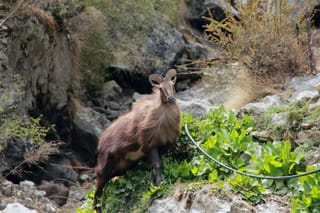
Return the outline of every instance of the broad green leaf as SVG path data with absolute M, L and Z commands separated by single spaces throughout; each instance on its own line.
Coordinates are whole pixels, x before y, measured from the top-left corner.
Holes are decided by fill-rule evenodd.
M 278 168 L 283 166 L 283 163 L 275 160 L 271 160 L 273 161 L 270 161 L 270 164 Z

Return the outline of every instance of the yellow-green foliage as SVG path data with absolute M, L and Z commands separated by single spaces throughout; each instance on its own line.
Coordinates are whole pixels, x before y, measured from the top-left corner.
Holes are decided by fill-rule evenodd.
M 229 55 L 232 59 L 238 59 L 249 67 L 252 74 L 259 79 L 263 79 L 264 83 L 271 83 L 266 79 L 277 80 L 284 80 L 286 78 L 306 71 L 308 64 L 306 38 L 305 31 L 305 22 L 303 10 L 308 6 L 307 3 L 298 3 L 290 4 L 286 1 L 247 1 L 246 5 L 239 4 L 238 9 L 240 13 L 239 18 L 242 19 L 238 22 L 231 12 L 227 12 L 227 17 L 223 22 L 218 22 L 209 17 L 210 24 L 206 27 L 206 31 L 212 40 L 219 43 L 226 48 Z
M 24 89 L 24 84 L 22 79 L 20 75 L 14 75 L 10 83 L 5 84 L 0 81 L 0 85 L 7 89 L 0 95 L 0 149 L 1 151 L 1 144 L 7 140 L 11 137 L 16 137 L 21 139 L 25 142 L 28 142 L 34 144 L 42 144 L 43 140 L 50 128 L 44 127 L 40 125 L 41 117 L 35 118 L 25 116 L 20 116 L 15 113 L 16 108 L 19 101 L 22 102 L 22 98 L 25 94 Z
M 29 142 L 33 144 L 41 144 L 49 129 L 40 125 L 40 118 L 29 118 L 25 116 L 21 117 L 15 116 L 10 116 L 10 117 L 3 119 L 0 120 L 0 133 L 1 137 L 0 142 L 1 143 L 10 138 L 11 137 L 16 137 L 21 139 L 26 142 Z

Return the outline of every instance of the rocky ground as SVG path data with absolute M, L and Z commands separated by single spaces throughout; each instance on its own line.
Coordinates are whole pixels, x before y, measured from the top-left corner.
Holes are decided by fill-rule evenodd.
M 2 178 L 0 180 L 0 213 L 36 213 L 34 212 L 42 213 L 72 213 L 76 212 L 76 209 L 79 208 L 86 198 L 87 193 L 93 188 L 93 180 L 87 175 L 82 175 L 80 178 L 81 183 L 79 183 L 70 187 L 69 190 L 64 189 L 63 186 L 51 183 L 47 183 L 46 187 L 37 186 L 36 184 L 31 181 L 23 181 L 18 184 L 14 184 L 11 182 Z M 63 206 L 59 205 L 63 204 Z
M 7 107 L 18 102 L 23 108 L 21 112 L 31 112 L 35 115 L 44 114 L 47 122 L 56 124 L 57 130 L 52 137 L 64 141 L 68 148 L 62 156 L 51 159 L 55 166 L 47 165 L 41 169 L 52 175 L 40 176 L 43 172 L 34 173 L 33 180 L 48 179 L 48 183 L 38 183 L 28 180 L 11 182 L 0 176 L 0 213 L 36 213 L 73 212 L 85 202 L 86 194 L 93 189 L 94 181 L 93 166 L 97 138 L 105 127 L 114 119 L 129 108 L 133 101 L 141 95 L 133 90 L 145 92 L 148 88 L 138 86 L 147 85 L 146 77 L 151 71 L 164 72 L 173 64 L 183 64 L 193 60 L 210 60 L 218 55 L 222 55 L 221 50 L 208 48 L 205 43 L 198 43 L 184 32 L 188 28 L 176 29 L 159 17 L 155 18 L 150 36 L 146 42 L 140 46 L 135 44 L 129 47 L 136 54 L 134 58 L 154 57 L 157 63 L 144 63 L 140 61 L 120 60 L 115 60 L 109 67 L 113 75 L 118 75 L 113 79 L 102 83 L 100 98 L 91 99 L 83 96 L 87 91 L 83 87 L 80 96 L 73 88 L 74 74 L 78 71 L 73 59 L 77 56 L 73 44 L 75 37 L 83 38 L 86 32 L 96 28 L 96 21 L 101 19 L 102 13 L 93 8 L 87 9 L 80 14 L 71 14 L 63 32 L 58 30 L 51 32 L 43 21 L 49 23 L 52 17 L 49 12 L 52 1 L 43 1 L 44 7 L 40 7 L 36 16 L 24 16 L 25 20 L 13 19 L 0 27 L 0 80 L 9 79 L 17 70 L 24 74 L 26 84 L 31 85 L 26 92 L 26 100 L 21 100 L 21 95 L 16 93 L 14 88 L 10 88 L 11 80 L 0 84 L 0 93 L 8 93 Z M 182 111 L 192 113 L 196 116 L 201 116 L 211 108 L 223 103 L 230 109 L 237 108 L 258 115 L 273 106 L 279 106 L 298 101 L 311 101 L 310 110 L 320 105 L 319 96 L 320 75 L 294 78 L 286 87 L 286 93 L 277 93 L 258 99 L 269 93 L 265 91 L 254 92 L 242 83 L 234 85 L 234 79 L 238 77 L 237 73 L 243 69 L 237 62 L 222 68 L 218 67 L 203 75 L 203 80 L 190 87 L 201 75 L 192 73 L 181 73 L 177 87 Z M 178 185 L 173 196 L 154 201 L 149 209 L 149 213 L 160 212 L 242 212 L 287 213 L 290 208 L 288 199 L 271 196 L 264 205 L 254 206 L 240 199 L 237 195 L 231 194 L 222 196 L 217 192 L 211 192 L 210 186 L 205 185 L 199 191 L 191 192 Z M 320 137 L 319 120 L 304 122 L 301 131 L 297 133 L 295 140 L 299 142 L 308 141 L 313 147 L 312 158 L 307 162 L 313 164 L 320 161 L 319 145 Z M 193 7 L 196 1 L 186 1 L 189 5 L 189 21 L 195 25 L 199 22 L 202 8 Z M 288 125 L 288 116 L 284 113 L 273 118 L 274 125 Z M 262 139 L 276 137 L 269 131 L 255 132 L 255 137 Z M 0 2 L 0 20 L 6 17 L 10 10 L 7 5 Z M 90 165 L 91 169 L 79 172 L 75 167 L 80 165 L 78 158 Z M 8 157 L 0 155 L 0 172 L 13 168 L 3 164 L 2 160 Z M 118 41 L 112 43 L 121 43 L 121 38 L 125 33 L 116 32 Z M 113 55 L 117 59 L 127 52 L 121 50 Z M 143 70 L 143 74 L 139 73 L 132 78 L 132 72 Z M 54 180 L 58 177 L 65 179 L 64 184 Z M 84 29 L 78 27 L 85 20 L 87 21 Z M 319 46 L 314 46 L 315 52 L 319 52 Z M 0 101 L 0 109 L 6 107 Z M 247 86 L 252 83 L 245 78 Z M 20 150 L 22 156 L 27 150 Z M 194 68 L 199 71 L 199 63 Z M 71 151 L 74 156 L 67 156 Z M 155 49 L 161 51 L 151 53 Z M 128 93 L 128 85 L 132 87 Z M 74 111 L 70 112 L 70 104 Z M 217 204 L 212 206 L 207 203 Z M 258 101 L 253 103 L 254 98 Z M 165 34 L 160 32 L 170 32 Z
M 226 194 L 212 191 L 210 185 L 205 185 L 196 191 L 188 190 L 182 185 L 178 185 L 174 191 L 174 195 L 154 201 L 147 212 L 169 212 L 173 211 L 178 212 L 244 212 L 285 213 L 290 212 L 290 201 L 285 197 L 280 197 L 273 195 L 267 198 L 266 203 L 255 206 L 247 202 L 242 200 L 239 196 L 232 193 Z M 79 182 L 70 187 L 70 192 L 61 196 L 68 197 L 68 202 L 61 207 L 57 204 L 58 200 L 49 199 L 52 188 L 57 188 L 56 184 L 46 187 L 36 186 L 30 181 L 23 181 L 18 184 L 14 184 L 4 179 L 0 183 L 0 209 L 4 212 L 15 212 L 7 209 L 14 207 L 12 205 L 28 208 L 31 210 L 36 210 L 40 213 L 45 212 L 73 212 L 85 202 L 85 197 L 88 191 L 92 190 L 94 182 L 92 173 L 86 172 L 79 176 Z M 289 82 L 286 87 L 289 94 L 279 93 L 267 96 L 256 102 L 248 103 L 240 109 L 254 115 L 258 115 L 267 111 L 270 107 L 279 106 L 285 106 L 291 103 L 310 101 L 309 111 L 320 105 L 320 95 L 319 91 L 320 79 L 320 74 L 314 76 L 296 77 Z M 312 148 L 312 154 L 306 163 L 311 165 L 319 162 L 320 156 L 319 148 L 320 134 L 320 130 L 317 124 L 320 120 L 316 118 L 315 120 L 306 120 L 301 123 L 302 127 L 295 137 L 296 143 L 309 143 Z M 271 121 L 273 126 L 283 125 L 285 128 L 291 122 L 286 115 L 286 113 L 272 115 Z M 266 138 L 273 139 L 278 136 L 273 135 L 271 131 L 266 130 L 259 132 L 253 132 L 254 136 L 264 141 Z M 201 86 L 192 88 L 201 94 Z M 196 110 L 202 107 L 197 105 Z M 193 104 L 198 104 L 197 99 Z M 59 197 L 60 195 L 55 194 L 54 196 Z M 207 102 L 211 98 L 208 96 Z M 201 110 L 205 111 L 206 107 Z M 215 205 L 208 205 L 214 203 Z

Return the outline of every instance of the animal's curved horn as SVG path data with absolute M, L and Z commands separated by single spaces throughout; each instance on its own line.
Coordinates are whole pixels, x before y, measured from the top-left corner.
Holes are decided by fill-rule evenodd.
M 176 81 L 176 77 L 177 73 L 175 69 L 172 69 L 168 70 L 168 71 L 166 75 L 166 78 L 173 82 L 174 84 Z
M 157 74 L 151 74 L 149 77 L 149 82 L 150 82 L 152 86 L 159 87 L 160 83 L 162 82 L 163 78 L 161 75 Z

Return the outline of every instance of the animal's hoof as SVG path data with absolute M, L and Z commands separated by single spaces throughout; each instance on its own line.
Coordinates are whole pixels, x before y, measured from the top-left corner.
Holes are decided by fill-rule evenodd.
M 157 186 L 159 186 L 161 184 L 162 180 L 162 179 L 161 175 L 154 177 L 154 179 L 153 184 Z

